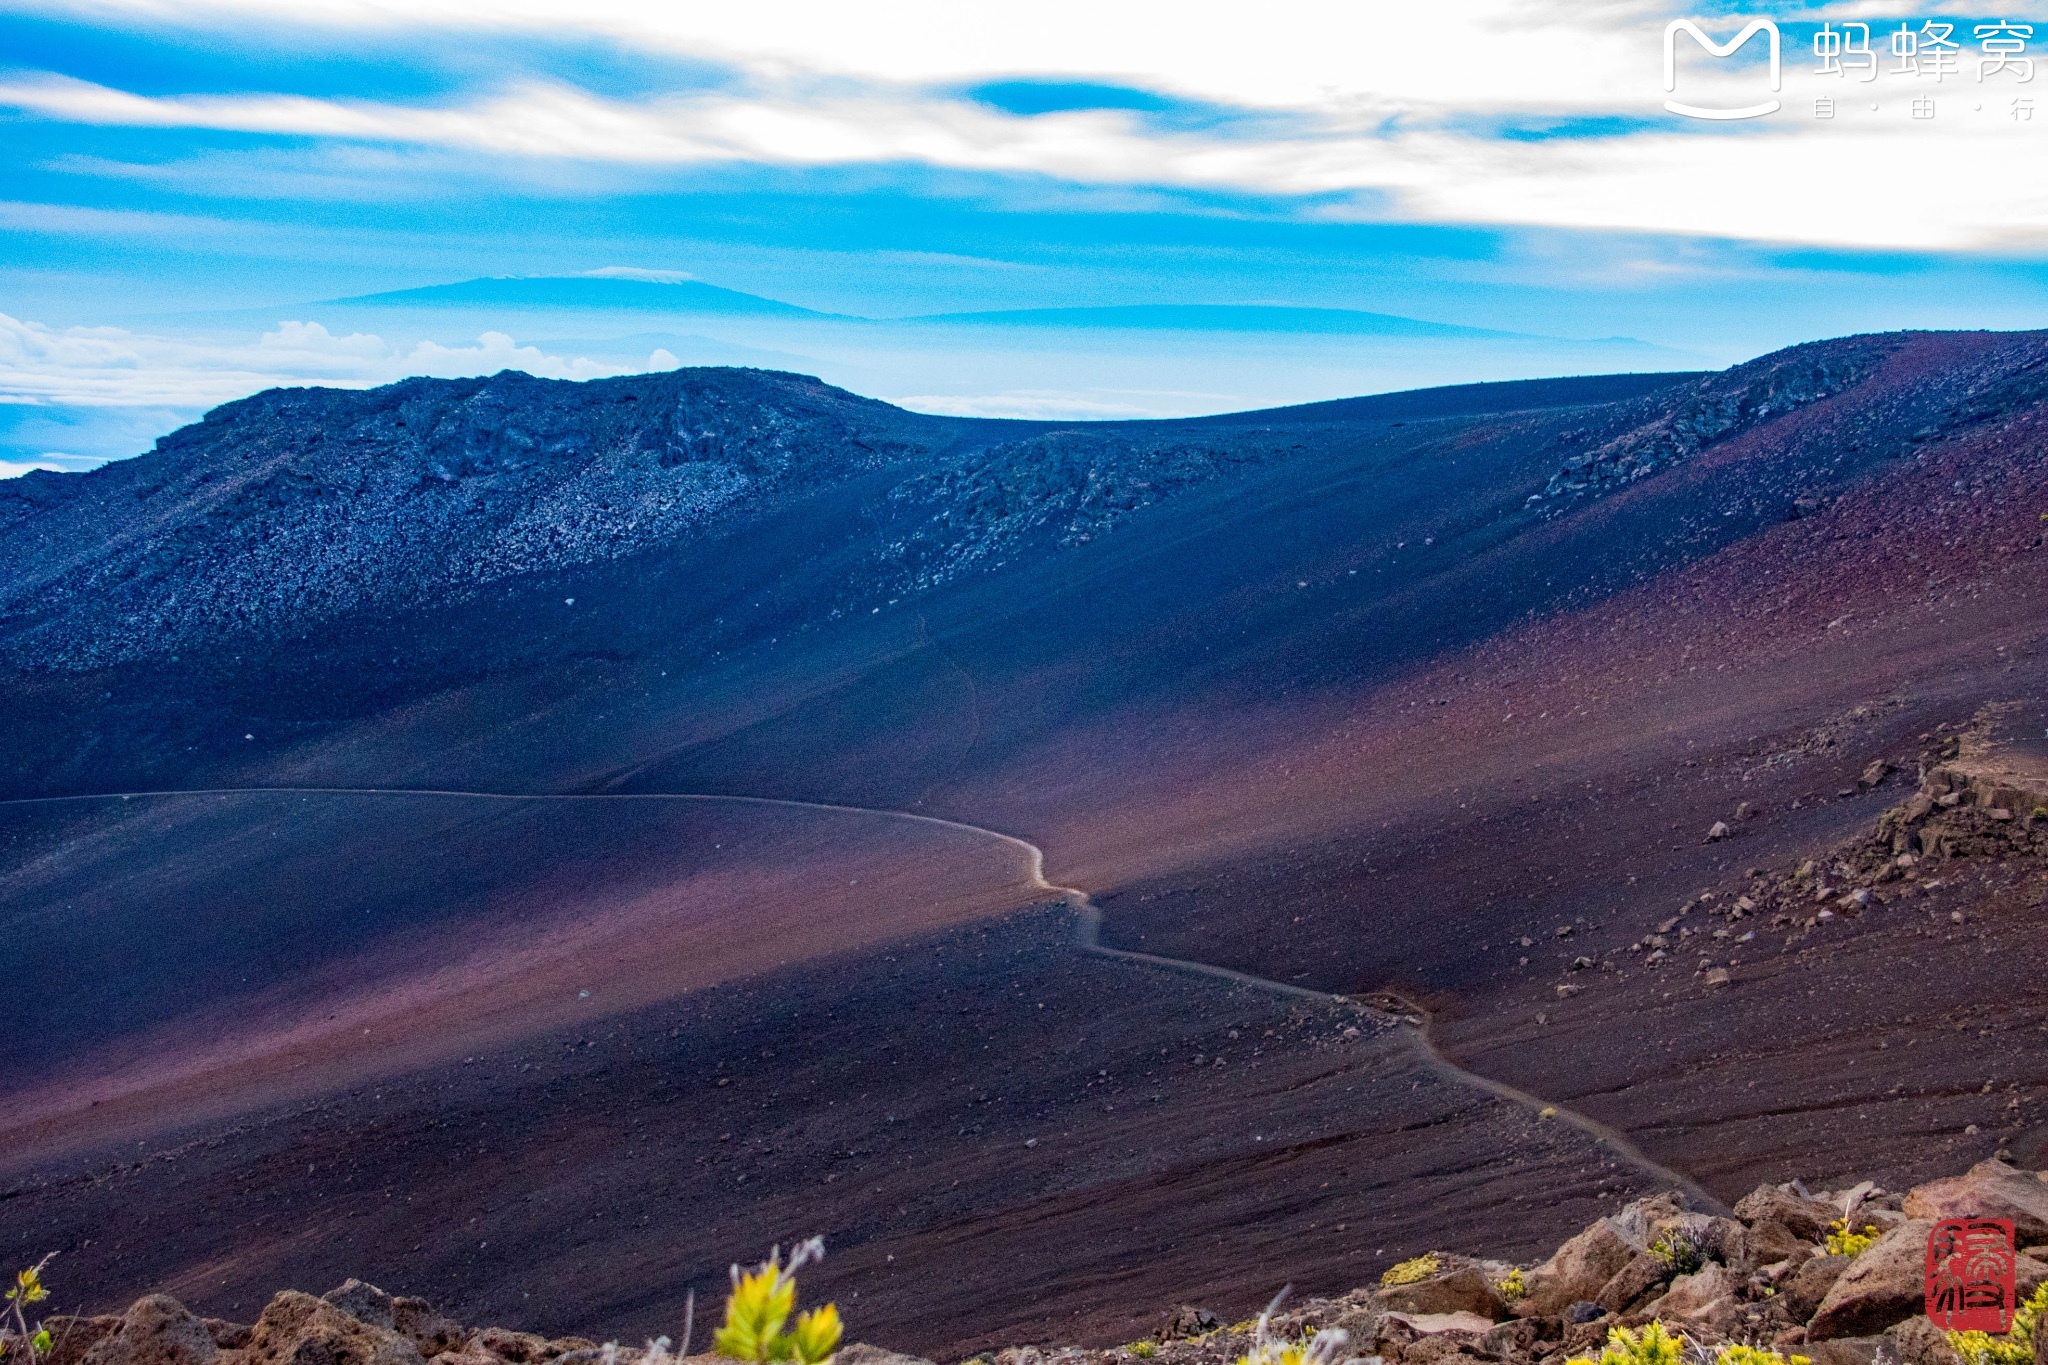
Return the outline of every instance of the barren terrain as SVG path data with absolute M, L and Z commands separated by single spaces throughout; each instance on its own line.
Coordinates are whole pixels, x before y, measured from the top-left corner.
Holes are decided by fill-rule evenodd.
M 1913 1180 L 2007 1148 L 2038 1165 L 2048 1093 L 2041 860 L 2031 853 L 1934 855 L 1859 911 L 1753 929 L 1706 914 L 1867 839 L 1952 734 L 2003 703 L 2011 738 L 2042 701 L 2044 339 L 1979 333 L 1851 338 L 1711 375 L 1486 386 L 1196 422 L 1048 430 L 862 412 L 858 458 L 809 442 L 760 489 L 614 558 L 575 548 L 446 600 L 416 583 L 272 621 L 181 615 L 178 641 L 104 660 L 65 652 L 100 628 L 31 574 L 0 625 L 23 706 L 3 722 L 16 797 L 227 787 L 430 788 L 496 793 L 727 794 L 926 814 L 1025 838 L 1104 911 L 1103 941 L 1330 993 L 1397 991 L 1427 1006 L 1439 1046 L 1472 1069 L 1601 1120 L 1728 1201 L 1768 1178 Z M 1587 1135 L 1433 1073 L 1383 1015 L 1081 954 L 1068 911 L 1032 889 L 1012 845 L 857 812 L 283 795 L 0 807 L 4 930 L 33 954 L 34 996 L 10 1000 L 0 1247 L 65 1246 L 71 1283 L 102 1308 L 160 1284 L 222 1315 L 266 1286 L 363 1276 L 426 1291 L 470 1321 L 658 1332 L 733 1259 L 817 1231 L 835 1247 L 825 1280 L 869 1337 L 940 1353 L 1018 1339 L 1124 1340 L 1176 1297 L 1249 1311 L 1283 1280 L 1337 1290 L 1420 1248 L 1502 1245 L 1503 1207 L 1535 1251 L 1641 1183 Z M 551 467 L 483 462 L 402 486 L 376 515 L 459 495 L 510 527 Z M 256 498 L 250 528 L 185 562 L 130 563 L 119 537 L 75 571 L 178 587 L 224 545 L 315 523 Z M 34 476 L 8 552 L 91 522 L 53 477 Z M 272 481 L 321 459 L 271 407 L 261 444 Z M 101 510 L 160 480 L 156 455 L 91 476 Z M 654 470 L 759 447 L 729 437 L 644 450 Z M 185 441 L 178 467 L 223 476 Z

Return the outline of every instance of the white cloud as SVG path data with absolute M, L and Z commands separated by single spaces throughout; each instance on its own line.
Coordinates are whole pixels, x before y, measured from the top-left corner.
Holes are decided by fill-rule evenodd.
M 583 380 L 627 372 L 583 357 L 567 359 L 546 354 L 531 346 L 518 346 L 508 334 L 490 330 L 480 336 L 474 346 L 449 348 L 428 340 L 418 343 L 402 362 L 406 374 L 447 378 L 494 373 L 507 369 L 519 370 L 543 378 Z
M 1797 117 L 1826 85 L 1799 61 L 1787 62 L 1784 117 L 1739 128 L 1705 128 L 1662 114 L 1656 15 L 1638 4 L 1485 15 L 1487 24 L 1452 18 L 1429 42 L 1403 18 L 1354 55 L 1366 71 L 1313 86 L 1222 82 L 1199 52 L 1182 51 L 1183 68 L 1155 61 L 1139 74 L 1149 81 L 1292 108 L 1288 117 L 1192 131 L 1154 125 L 1128 110 L 1086 110 L 1021 118 L 906 79 L 965 75 L 971 65 L 959 43 L 939 43 L 922 65 L 893 64 L 869 53 L 865 87 L 823 78 L 856 58 L 782 45 L 744 25 L 717 30 L 704 50 L 731 57 L 743 32 L 765 44 L 744 54 L 758 85 L 626 102 L 560 84 L 531 83 L 456 103 L 426 106 L 271 95 L 147 97 L 54 75 L 0 81 L 0 105 L 82 123 L 219 129 L 426 146 L 515 158 L 650 165 L 740 161 L 802 166 L 906 162 L 1102 186 L 1158 185 L 1339 198 L 1323 215 L 1699 234 L 1852 247 L 1952 250 L 2048 248 L 2048 181 L 2018 173 L 2048 143 L 2048 107 L 2037 123 L 2005 118 L 2007 91 L 1969 85 L 1942 90 L 1943 120 L 1913 121 L 1906 108 L 1911 83 L 1882 87 L 1881 110 L 1848 101 L 1834 122 Z M 1598 138 L 1507 139 L 1474 115 L 1510 109 L 1557 115 L 1635 113 L 1663 120 L 1646 131 Z M 1119 51 L 1125 20 L 1111 17 L 1074 47 Z M 1297 52 L 1319 72 L 1320 48 L 1363 31 L 1355 13 L 1329 38 Z M 320 12 L 358 20 L 382 10 L 337 0 Z M 1068 56 L 1056 73 L 1097 76 L 1093 56 Z M 663 279 L 679 273 L 615 266 L 595 274 Z M 501 23 L 538 22 L 517 5 L 495 11 Z M 1409 60 L 1388 66 L 1386 44 L 1408 51 Z M 1016 69 L 1034 69 L 1039 57 L 1011 56 Z M 689 34 L 655 25 L 680 44 Z M 1905 168 L 1937 166 L 1938 178 Z
M 1020 390 L 981 395 L 910 395 L 886 400 L 915 412 L 949 416 L 1082 421 L 1156 418 L 1183 415 L 1184 404 L 1163 408 L 1149 407 L 1125 401 L 1110 401 L 1077 393 L 1043 390 Z
M 162 407 L 184 410 L 208 407 L 269 387 L 314 384 L 366 388 L 414 375 L 460 377 L 517 369 L 543 378 L 583 379 L 675 366 L 674 357 L 658 351 L 645 366 L 621 366 L 549 354 L 500 332 L 486 332 L 471 345 L 449 346 L 426 340 L 404 350 L 370 334 L 333 335 L 318 323 L 287 321 L 252 342 L 245 337 L 155 335 L 108 327 L 55 329 L 0 314 L 0 403 L 76 407 Z
M 0 460 L 0 480 L 11 479 L 33 471 L 64 472 L 68 466 L 53 460 L 43 460 L 23 462 Z
M 1381 0 L 1269 0 L 1250 10 L 1237 0 L 1046 0 L 1028 7 L 964 6 L 942 0 L 884 0 L 853 6 L 837 0 L 783 0 L 771 5 L 651 5 L 631 0 L 590 0 L 569 10 L 550 0 L 112 0 L 78 12 L 222 23 L 254 17 L 296 25 L 608 36 L 633 50 L 652 50 L 736 67 L 766 86 L 816 76 L 920 86 L 1033 76 L 1134 84 L 1195 99 L 1267 109 L 1325 111 L 1421 98 L 1472 107 L 1571 106 L 1639 84 L 1638 37 L 1648 27 L 1652 40 L 1673 7 L 1650 0 L 1484 0 L 1459 6 L 1391 4 Z
M 611 266 L 580 272 L 584 277 L 599 278 L 611 278 L 660 283 L 679 283 L 695 278 L 687 271 L 618 266 Z

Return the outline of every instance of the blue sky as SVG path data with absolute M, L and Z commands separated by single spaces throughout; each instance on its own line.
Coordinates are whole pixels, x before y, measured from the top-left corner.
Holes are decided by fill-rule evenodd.
M 276 382 L 365 382 L 510 364 L 570 377 L 681 361 L 783 363 L 930 408 L 1080 416 L 1185 411 L 1571 367 L 1720 364 L 1807 337 L 1900 326 L 2034 327 L 2048 317 L 2048 184 L 2032 171 L 2048 148 L 2048 72 L 2038 116 L 2020 116 L 2036 85 L 2003 60 L 1985 70 L 1984 19 L 1888 5 L 1681 9 L 1633 0 L 1483 0 L 1472 5 L 1049 3 L 1014 9 L 909 3 L 694 5 L 218 0 L 0 3 L 0 473 L 127 455 L 210 404 Z M 1297 339 L 1100 336 L 1074 364 L 1074 340 L 748 330 L 724 321 L 408 315 L 335 312 L 320 300 L 495 275 L 568 275 L 618 269 L 674 273 L 827 311 L 882 319 L 929 312 L 1187 302 L 1356 308 L 1581 342 L 1622 335 L 1645 349 L 1306 347 Z M 1782 22 L 1781 111 L 1755 120 L 1709 122 L 1668 114 L 1664 99 L 1743 103 L 1767 80 L 1760 40 L 1726 61 L 1683 47 L 1672 93 L 1661 84 L 1664 25 L 1687 14 L 1724 39 L 1753 13 Z M 1871 77 L 1818 70 L 1814 32 L 1860 22 L 1874 35 Z M 1903 26 L 1954 67 L 1897 72 L 1887 37 Z M 2035 6 L 2024 52 L 2048 54 L 2048 22 Z

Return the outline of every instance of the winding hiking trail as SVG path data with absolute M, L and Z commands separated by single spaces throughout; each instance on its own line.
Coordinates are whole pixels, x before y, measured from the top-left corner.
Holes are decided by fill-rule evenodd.
M 1090 955 L 1233 983 L 1287 998 L 1361 1008 L 1400 1028 L 1425 1066 L 1443 1078 L 1573 1126 L 1646 1175 L 1684 1190 L 1695 1207 L 1727 1215 L 1728 1207 L 1691 1178 L 1651 1159 L 1618 1130 L 1580 1113 L 1466 1069 L 1444 1056 L 1430 1035 L 1431 1012 L 1392 991 L 1355 995 L 1318 991 L 1203 962 L 1105 946 L 1100 941 L 1103 914 L 1086 891 L 1047 880 L 1043 849 L 1021 837 L 960 821 L 896 810 L 783 798 L 704 793 L 507 793 L 437 789 L 317 787 L 307 786 L 159 790 L 0 800 L 0 807 L 191 797 L 292 795 L 393 796 L 512 802 L 717 802 L 842 813 L 891 819 L 950 829 L 1002 842 L 1025 855 L 1030 890 L 1046 892 L 1076 912 L 1076 946 Z

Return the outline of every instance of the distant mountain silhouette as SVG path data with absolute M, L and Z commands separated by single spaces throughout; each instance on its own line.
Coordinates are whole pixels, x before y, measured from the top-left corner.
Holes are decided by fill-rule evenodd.
M 671 282 L 609 277 L 569 276 L 565 277 L 495 277 L 328 300 L 326 305 L 372 307 L 573 309 L 730 315 L 898 325 L 1285 334 L 1550 343 L 1568 339 L 1428 321 L 1361 310 L 1276 305 L 1186 304 L 1035 308 L 930 314 L 893 318 L 870 318 L 819 311 L 694 280 Z M 1618 337 L 1573 344 L 1647 347 L 1647 343 Z
M 922 315 L 904 320 L 915 322 L 981 326 L 1364 335 L 1409 338 L 1446 338 L 1554 341 L 1558 338 L 1417 320 L 1401 316 L 1347 309 L 1266 305 L 1191 304 L 1021 309 Z
M 333 305 L 392 307 L 503 307 L 677 312 L 821 319 L 834 316 L 782 302 L 693 280 L 669 282 L 607 277 L 571 276 L 567 277 L 494 277 L 323 301 Z

